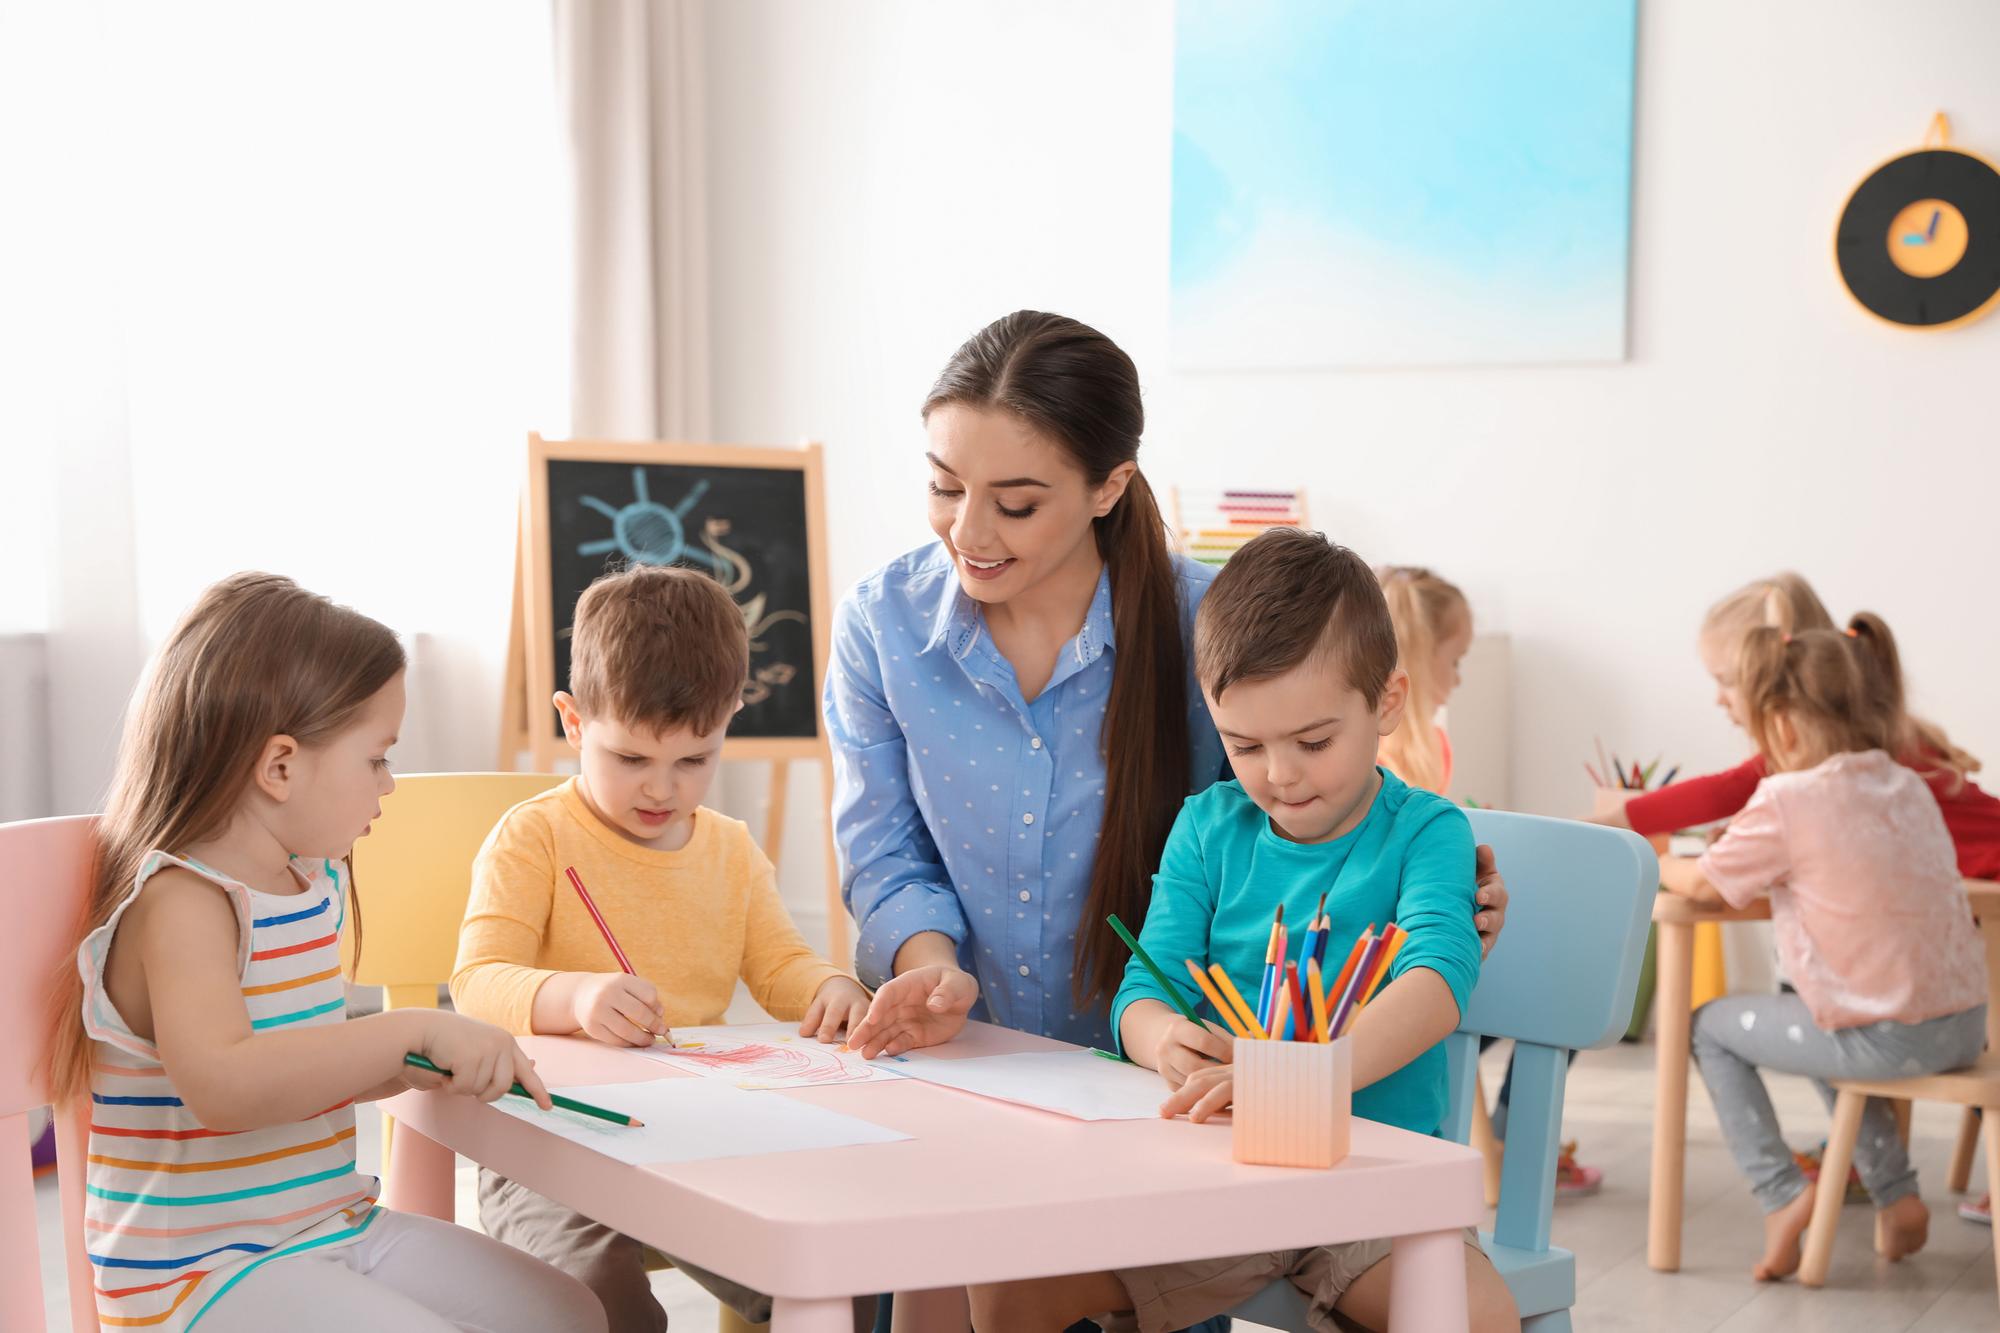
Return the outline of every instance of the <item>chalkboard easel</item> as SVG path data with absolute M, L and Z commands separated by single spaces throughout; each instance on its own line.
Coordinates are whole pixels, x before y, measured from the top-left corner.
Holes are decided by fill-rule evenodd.
M 831 832 L 832 765 L 819 705 L 827 658 L 831 611 L 826 588 L 825 521 L 820 445 L 791 448 L 660 442 L 550 441 L 531 433 L 519 526 L 500 735 L 500 768 L 512 771 L 524 761 L 544 772 L 572 756 L 548 700 L 568 683 L 570 629 L 577 597 L 606 570 L 630 563 L 672 564 L 699 569 L 720 581 L 742 609 L 753 648 L 743 707 L 731 724 L 722 759 L 772 763 L 762 847 L 774 865 L 779 861 L 792 760 L 816 760 L 822 773 L 829 951 L 836 963 L 846 957 L 846 923 Z

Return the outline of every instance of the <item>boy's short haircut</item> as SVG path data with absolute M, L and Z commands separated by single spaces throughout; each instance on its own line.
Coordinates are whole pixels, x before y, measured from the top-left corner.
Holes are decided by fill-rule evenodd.
M 742 613 L 727 591 L 713 578 L 688 568 L 635 565 L 593 581 L 578 600 L 573 624 L 570 689 L 584 715 L 612 717 L 626 726 L 656 732 L 684 728 L 698 735 L 710 735 L 730 720 L 748 675 L 749 645 Z
M 1201 603 L 1196 622 L 1194 655 L 1198 682 L 1212 696 L 1219 697 L 1233 682 L 1268 679 L 1292 670 L 1316 652 L 1326 653 L 1373 710 L 1398 660 L 1395 632 L 1381 588 L 1370 566 L 1352 550 L 1329 541 L 1322 533 L 1272 527 L 1232 553 Z

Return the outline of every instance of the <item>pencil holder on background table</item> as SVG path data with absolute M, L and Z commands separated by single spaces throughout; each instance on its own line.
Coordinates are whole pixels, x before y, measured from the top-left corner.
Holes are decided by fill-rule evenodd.
M 1248 1164 L 1327 1168 L 1340 1162 L 1349 1152 L 1352 1083 L 1351 1036 L 1325 1043 L 1239 1039 L 1234 1042 L 1233 1159 Z

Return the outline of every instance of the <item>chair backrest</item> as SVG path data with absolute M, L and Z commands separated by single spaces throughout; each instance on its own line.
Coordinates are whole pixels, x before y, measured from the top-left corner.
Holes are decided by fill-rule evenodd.
M 362 952 L 353 975 L 357 984 L 391 986 L 440 985 L 450 979 L 469 891 L 472 865 L 479 848 L 505 811 L 565 781 L 561 775 L 509 773 L 443 773 L 400 776 L 370 834 L 354 845 L 354 881 L 362 906 Z M 352 951 L 351 931 L 343 946 Z
M 1485 964 L 1457 1031 L 1447 1042 L 1451 1092 L 1445 1132 L 1462 1144 L 1470 1135 L 1479 1036 L 1511 1037 L 1515 1044 L 1499 1205 L 1493 1236 L 1502 1245 L 1537 1253 L 1549 1250 L 1556 1160 L 1568 1051 L 1611 1045 L 1629 1026 L 1658 879 L 1658 859 L 1647 841 L 1628 831 L 1508 812 L 1468 811 L 1477 841 L 1490 845 L 1510 891 L 1504 930 Z
M 75 939 L 89 891 L 94 854 L 94 817 L 68 817 L 0 825 L 0 908 L 7 926 L 0 934 L 0 1013 L 8 1017 L 0 1029 L 0 1328 L 28 1332 L 45 1328 L 35 1204 L 29 1153 L 28 1112 L 48 1102 L 46 1063 L 50 1043 L 49 1006 L 59 969 L 73 965 Z M 89 1102 L 82 1099 L 56 1110 L 58 1172 L 72 1327 L 80 1333 L 98 1330 L 92 1274 L 83 1236 L 84 1161 Z

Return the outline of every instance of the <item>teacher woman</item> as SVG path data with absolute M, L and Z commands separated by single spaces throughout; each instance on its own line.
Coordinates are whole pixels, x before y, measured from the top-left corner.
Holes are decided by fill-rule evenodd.
M 1163 844 L 1184 798 L 1226 775 L 1223 748 L 1191 672 L 1192 621 L 1214 570 L 1172 552 L 1158 504 L 1136 462 L 1144 416 L 1135 365 L 1109 338 L 1069 317 L 1022 310 L 984 327 L 953 354 L 923 404 L 929 469 L 928 516 L 939 541 L 893 561 L 862 581 L 839 605 L 824 703 L 835 761 L 834 819 L 846 900 L 858 923 L 856 971 L 878 994 L 849 1041 L 870 1057 L 949 1040 L 971 1015 L 1032 1033 L 1109 1048 L 1108 1010 L 1126 959 L 1104 919 L 1113 912 L 1138 929 Z M 1481 848 L 1478 926 L 1488 947 L 1504 916 L 1506 889 Z M 1213 1055 L 1228 1059 L 1228 1040 L 1217 1034 Z

